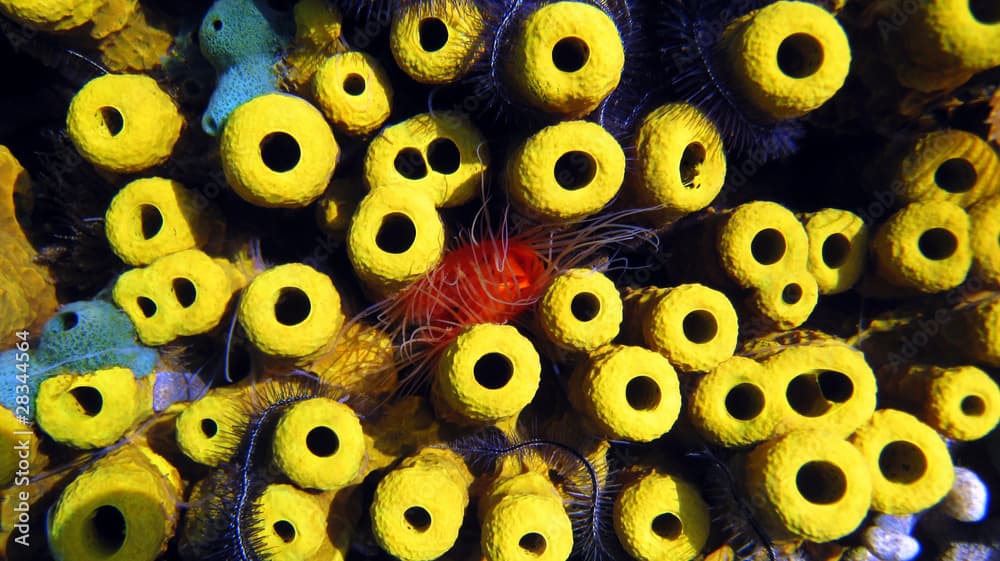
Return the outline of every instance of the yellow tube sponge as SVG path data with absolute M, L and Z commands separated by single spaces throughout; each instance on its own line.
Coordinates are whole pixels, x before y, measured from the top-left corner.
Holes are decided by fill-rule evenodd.
M 585 121 L 566 121 L 542 129 L 526 140 L 515 152 L 507 167 L 508 188 L 512 201 L 524 212 L 549 220 L 569 220 L 594 214 L 604 208 L 618 192 L 625 174 L 625 154 L 615 138 L 598 124 Z
M 927 201 L 911 203 L 893 215 L 878 228 L 872 241 L 872 248 L 877 264 L 878 273 L 886 280 L 896 285 L 930 293 L 939 292 L 956 287 L 964 281 L 972 264 L 972 253 L 970 245 L 970 218 L 961 207 L 946 201 Z
M 313 79 L 316 103 L 336 129 L 351 135 L 364 136 L 376 131 L 390 115 L 392 105 L 393 93 L 391 82 L 377 59 L 365 53 L 357 52 L 348 52 L 331 56 L 320 66 Z
M 331 557 L 319 555 L 325 552 L 323 546 L 328 543 L 327 526 L 328 513 L 321 498 L 308 493 L 288 484 L 274 483 L 268 485 L 254 502 L 254 515 L 250 531 L 258 543 L 258 550 L 268 552 L 267 559 L 275 561 L 328 561 Z
M 243 408 L 243 389 L 230 387 L 220 387 L 212 389 L 204 396 L 188 405 L 175 419 L 177 445 L 182 452 L 196 462 L 213 467 L 228 460 L 236 450 L 242 437 L 242 432 L 249 419 Z
M 320 397 L 294 403 L 286 409 L 277 423 L 272 443 L 272 452 L 275 464 L 296 486 L 308 489 L 335 490 L 343 487 L 355 480 L 361 474 L 366 458 L 364 435 L 358 417 L 350 407 L 333 399 Z
M 129 446 L 101 459 L 69 483 L 52 510 L 48 534 L 49 544 L 56 559 L 80 561 L 153 561 L 161 556 L 173 535 L 179 515 L 178 504 L 182 497 L 179 475 L 175 468 L 151 451 L 139 446 Z
M 667 359 L 653 351 L 634 346 L 612 345 L 592 352 L 589 360 L 576 369 L 570 378 L 569 398 L 574 408 L 584 414 L 600 433 L 612 439 L 647 442 L 660 437 L 671 429 L 679 413 L 681 399 L 677 374 Z
M 416 455 L 405 459 L 378 483 L 370 509 L 373 533 L 379 545 L 393 556 L 404 561 L 428 561 L 439 558 L 455 544 L 469 500 L 469 487 L 474 480 L 461 458 L 455 453 L 445 449 L 424 448 Z
M 900 371 L 888 371 L 879 375 L 880 388 L 885 394 L 906 404 L 910 410 L 915 410 L 923 421 L 947 438 L 966 441 L 979 439 L 990 433 L 1000 420 L 1000 389 L 995 381 L 984 371 L 973 366 L 940 367 L 913 364 Z
M 306 358 L 320 350 L 333 339 L 345 322 L 339 293 L 329 277 L 307 265 L 299 263 L 291 263 L 272 268 L 254 278 L 245 290 L 239 304 L 237 318 L 252 343 L 266 355 L 285 358 Z
M 320 111 L 303 99 L 287 94 L 274 93 L 259 96 L 236 108 L 227 120 L 221 138 L 220 151 L 224 173 L 229 184 L 240 197 L 254 205 L 266 207 L 305 207 L 323 194 L 334 171 L 339 154 L 339 147 L 329 126 Z
M 200 250 L 191 249 L 178 252 L 159 258 L 147 267 L 127 271 L 119 276 L 112 293 L 115 303 L 127 313 L 134 324 L 138 335 L 144 344 L 152 346 L 162 345 L 182 336 L 202 334 L 214 329 L 222 319 L 233 293 L 242 286 L 242 278 L 228 262 L 213 259 Z
M 112 200 L 105 216 L 105 232 L 113 250 L 127 265 L 138 266 L 146 265 L 165 255 L 183 250 L 204 247 L 219 231 L 222 226 L 213 215 L 203 212 L 204 202 L 178 182 L 160 177 L 138 179 L 131 182 L 121 189 Z
M 877 387 L 875 377 L 861 352 L 842 342 L 801 344 L 779 348 L 775 354 L 763 360 L 762 365 L 784 390 L 787 405 L 793 410 L 785 413 L 784 422 L 777 428 L 781 433 L 799 429 L 819 430 L 844 439 L 870 418 L 875 408 Z
M 1000 195 L 995 195 L 978 202 L 968 210 L 971 223 L 971 236 L 970 240 L 973 257 L 973 273 L 984 282 L 994 288 L 1000 288 Z
M 129 368 L 115 367 L 84 374 L 65 374 L 48 379 L 41 384 L 36 399 L 36 416 L 40 428 L 56 441 L 75 448 L 88 449 L 107 447 L 115 443 L 141 418 L 152 414 L 152 393 L 151 378 L 137 379 Z
M 489 324 L 476 324 L 465 329 L 447 346 L 439 360 L 432 388 L 432 396 L 439 415 L 447 419 L 478 423 L 488 423 L 515 416 L 534 398 L 540 381 L 541 365 L 539 355 L 531 341 L 511 325 Z
M 736 312 L 728 298 L 723 293 L 700 284 L 685 284 L 679 286 L 655 290 L 655 294 L 635 312 L 641 316 L 642 337 L 646 345 L 666 357 L 676 369 L 686 372 L 703 372 L 711 369 L 721 362 L 732 356 L 736 346 L 738 334 L 738 320 Z
M 817 304 L 819 296 L 818 284 L 814 276 L 804 269 L 797 269 L 792 271 L 778 272 L 770 282 L 752 290 L 748 298 L 748 303 L 753 312 L 780 330 L 788 330 L 799 326 L 809 318 Z
M 953 343 L 958 353 L 967 358 L 987 366 L 1000 367 L 1000 296 L 994 292 L 986 301 L 964 306 L 959 309 L 959 326 L 956 339 Z
M 563 506 L 561 495 L 547 478 L 535 472 L 528 472 L 501 480 L 480 500 L 479 509 L 481 524 L 481 544 L 483 555 L 487 561 L 565 561 L 570 555 L 573 545 L 572 523 Z
M 720 192 L 725 181 L 727 166 L 722 140 L 716 127 L 703 113 L 693 106 L 685 103 L 670 103 L 657 108 L 644 117 L 639 127 L 636 142 L 637 166 L 630 182 L 641 204 L 662 208 L 666 221 L 672 221 L 684 215 L 707 207 Z
M 928 133 L 918 138 L 904 155 L 898 166 L 894 191 L 903 203 L 927 200 L 944 200 L 965 208 L 985 196 L 996 194 L 1000 189 L 1000 161 L 992 147 L 977 135 L 959 130 L 942 130 Z
M 804 227 L 788 209 L 776 203 L 767 201 L 757 201 L 741 205 L 724 217 L 717 238 L 717 249 L 723 268 L 736 283 L 745 288 L 768 285 L 777 272 L 803 270 L 807 267 L 809 242 Z
M 98 10 L 106 4 L 108 0 L 0 0 L 0 10 L 9 17 L 31 28 L 49 31 L 64 31 L 82 26 L 90 21 Z
M 404 4 L 393 16 L 389 39 L 392 55 L 399 67 L 416 81 L 427 84 L 448 84 L 454 82 L 465 75 L 485 49 L 479 39 L 485 26 L 484 19 L 475 2 L 468 0 L 447 0 L 442 2 L 429 4 L 417 3 Z
M 778 426 L 789 414 L 784 385 L 764 367 L 752 359 L 736 356 L 723 362 L 697 381 L 687 403 L 688 417 L 697 430 L 707 439 L 716 444 L 727 447 L 743 447 L 769 439 L 776 434 Z
M 532 107 L 546 112 L 559 114 L 568 119 L 579 119 L 589 114 L 618 86 L 625 60 L 621 36 L 612 18 L 599 8 L 582 2 L 562 1 L 544 5 L 527 16 L 513 42 L 512 52 L 505 66 L 506 77 L 517 97 Z
M 803 116 L 824 104 L 841 88 L 847 76 L 851 60 L 851 51 L 847 36 L 834 16 L 819 6 L 807 2 L 791 1 L 778 1 L 752 12 L 737 20 L 724 31 L 722 39 L 723 57 L 734 86 L 761 117 L 775 121 Z
M 574 351 L 590 351 L 607 344 L 617 337 L 623 316 L 622 299 L 613 282 L 601 272 L 580 268 L 567 270 L 554 278 L 546 289 L 538 306 L 539 322 L 546 337 L 561 348 Z
M 435 267 L 444 254 L 444 225 L 434 206 L 431 198 L 419 192 L 409 192 L 405 198 L 392 189 L 376 189 L 364 197 L 356 210 L 348 232 L 347 243 L 348 255 L 356 273 L 368 286 L 379 292 L 390 293 L 400 290 Z
M 708 540 L 711 518 L 708 507 L 695 486 L 677 477 L 656 472 L 647 474 L 624 488 L 615 500 L 613 512 L 614 526 L 620 541 L 628 553 L 639 561 L 690 561 L 698 555 Z
M 364 159 L 364 177 L 371 190 L 390 189 L 395 193 L 421 192 L 427 195 L 437 208 L 463 205 L 480 193 L 484 175 L 489 165 L 489 151 L 485 149 L 486 141 L 470 120 L 460 113 L 444 111 L 420 114 L 382 130 L 369 144 Z
M 868 250 L 869 231 L 867 226 L 861 218 L 850 211 L 829 208 L 801 216 L 809 241 L 808 271 L 815 278 L 819 294 L 837 294 L 847 291 L 860 279 L 865 267 Z
M 117 173 L 135 173 L 163 163 L 171 154 L 181 132 L 183 119 L 173 101 L 151 77 L 142 75 L 107 74 L 90 81 L 75 95 L 70 104 L 67 117 L 67 126 L 70 138 L 82 157 L 96 166 Z
M 758 514 L 761 520 L 773 533 L 771 538 L 793 537 L 818 542 L 832 541 L 853 532 L 863 521 L 871 506 L 872 496 L 872 480 L 864 457 L 849 443 L 828 433 L 815 431 L 797 431 L 760 445 L 748 455 L 745 465 L 745 488 L 754 490 Z
M 895 70 L 902 85 L 927 92 L 954 88 L 965 82 L 974 74 L 1000 65 L 1000 55 L 994 47 L 1000 42 L 1000 11 L 993 2 L 957 0 L 933 0 L 916 4 L 914 11 L 901 4 L 907 15 L 899 33 L 890 35 L 890 50 L 898 53 L 899 64 Z
M 945 497 L 952 487 L 954 476 L 954 466 L 945 442 L 935 431 L 911 415 L 893 409 L 883 409 L 876 412 L 868 423 L 863 426 L 851 437 L 851 441 L 864 458 L 871 474 L 872 484 L 872 509 L 894 515 L 914 514 L 932 506 Z

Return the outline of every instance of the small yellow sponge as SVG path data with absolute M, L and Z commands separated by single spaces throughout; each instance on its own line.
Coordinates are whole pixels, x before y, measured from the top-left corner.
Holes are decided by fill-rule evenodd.
M 76 94 L 70 104 L 67 119 L 67 126 L 71 140 L 83 158 L 101 168 L 117 173 L 136 173 L 162 163 L 170 156 L 181 132 L 183 119 L 170 96 L 161 89 L 155 80 L 145 75 L 106 74 L 90 81 Z

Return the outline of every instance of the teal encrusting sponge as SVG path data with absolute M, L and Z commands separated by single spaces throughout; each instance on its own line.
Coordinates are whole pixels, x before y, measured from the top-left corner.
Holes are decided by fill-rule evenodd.
M 34 396 L 43 381 L 53 376 L 65 373 L 85 373 L 113 366 L 129 367 L 138 379 L 152 373 L 159 359 L 158 352 L 139 343 L 134 327 L 127 315 L 111 303 L 99 300 L 72 302 L 61 308 L 43 327 L 38 347 L 30 354 L 29 377 L 30 396 Z M 0 405 L 13 410 L 15 405 L 18 380 L 14 372 L 6 372 L 17 364 L 12 354 L 18 351 L 0 352 Z
M 278 91 L 278 76 L 275 71 L 281 52 L 289 43 L 294 32 L 294 24 L 289 15 L 270 8 L 264 0 L 217 0 L 203 18 L 199 33 L 199 40 L 202 53 L 214 67 L 218 76 L 217 85 L 202 118 L 202 127 L 208 135 L 218 136 L 232 111 L 240 105 L 262 94 Z

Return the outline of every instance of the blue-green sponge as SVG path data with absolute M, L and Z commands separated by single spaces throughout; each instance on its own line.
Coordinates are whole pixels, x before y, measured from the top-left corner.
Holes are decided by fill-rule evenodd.
M 112 304 L 101 300 L 73 302 L 61 308 L 43 327 L 38 347 L 31 352 L 28 365 L 30 394 L 33 398 L 42 382 L 50 377 L 65 373 L 85 373 L 114 366 L 129 367 L 138 379 L 152 373 L 159 357 L 158 352 L 139 343 L 134 327 L 127 315 Z M 15 408 L 17 377 L 15 351 L 0 352 L 0 405 L 10 409 Z
M 199 33 L 199 40 L 202 53 L 216 69 L 218 82 L 202 119 L 202 128 L 210 135 L 218 135 L 231 112 L 240 105 L 262 94 L 278 91 L 278 77 L 274 70 L 282 51 L 289 44 L 295 26 L 289 15 L 270 8 L 264 0 L 217 0 L 203 18 Z

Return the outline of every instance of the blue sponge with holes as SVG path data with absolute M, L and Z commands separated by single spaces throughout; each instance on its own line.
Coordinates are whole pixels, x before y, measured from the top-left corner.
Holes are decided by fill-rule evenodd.
M 280 58 L 280 53 L 290 42 L 295 25 L 289 15 L 270 8 L 264 0 L 217 0 L 203 18 L 199 33 L 199 40 L 202 53 L 216 69 L 219 80 L 202 119 L 202 128 L 210 135 L 218 135 L 230 113 L 239 105 L 260 95 L 278 90 L 278 77 L 274 69 Z
M 73 302 L 61 308 L 43 327 L 38 347 L 30 354 L 29 371 L 29 383 L 32 399 L 42 382 L 53 376 L 66 373 L 84 373 L 114 366 L 129 367 L 138 379 L 152 373 L 159 357 L 156 350 L 139 344 L 133 324 L 126 314 L 110 303 L 102 300 Z M 14 369 L 16 364 L 13 350 L 0 355 L 0 405 L 12 409 L 15 403 L 17 381 Z
M 63 307 L 47 322 L 43 328 L 34 366 L 37 376 L 43 369 L 45 377 L 67 372 L 88 372 L 112 366 L 124 366 L 130 368 L 138 378 L 152 373 L 158 359 L 158 351 L 143 346 L 138 342 L 135 328 L 126 314 L 109 302 L 98 300 L 71 303 Z

